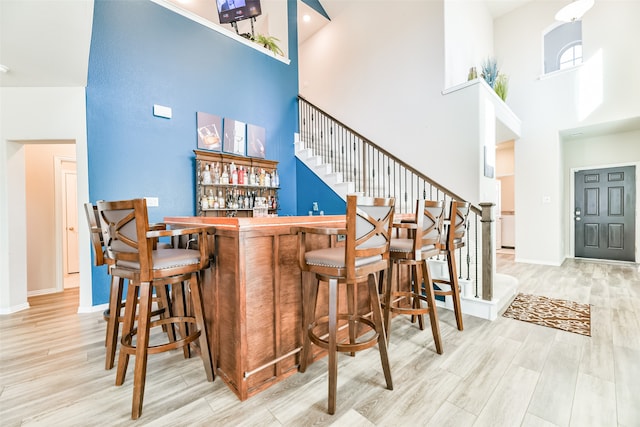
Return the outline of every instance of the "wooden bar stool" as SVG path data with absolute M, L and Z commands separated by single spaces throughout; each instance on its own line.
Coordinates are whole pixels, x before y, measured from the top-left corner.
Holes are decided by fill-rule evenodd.
M 200 272 L 209 266 L 207 236 L 212 227 L 201 227 L 167 230 L 152 230 L 149 224 L 145 198 L 112 202 L 100 201 L 97 204 L 106 252 L 115 263 L 111 270 L 113 275 L 129 280 L 116 379 L 116 385 L 123 385 L 130 355 L 135 355 L 132 408 L 132 419 L 139 418 L 142 411 L 148 355 L 184 347 L 197 340 L 207 379 L 213 381 L 213 365 L 203 313 L 202 298 L 198 278 Z M 153 288 L 160 289 L 168 285 L 177 286 L 186 284 L 194 315 L 172 316 L 151 321 Z M 150 329 L 157 326 L 179 326 L 189 324 L 188 334 L 181 335 L 179 339 L 156 345 L 149 345 Z M 198 249 L 154 249 L 157 238 L 181 236 L 180 235 L 196 236 Z M 138 308 L 137 325 L 133 327 L 136 320 L 136 307 Z
M 389 247 L 394 209 L 394 199 L 358 197 L 350 194 L 347 198 L 346 229 L 296 227 L 291 230 L 299 235 L 299 262 L 302 271 L 315 273 L 315 282 L 307 289 L 303 289 L 303 315 L 305 322 L 302 353 L 300 359 L 300 371 L 305 372 L 311 350 L 311 343 L 327 350 L 329 360 L 328 413 L 334 415 L 336 407 L 337 385 L 337 352 L 354 353 L 378 345 L 387 388 L 393 389 L 391 374 L 387 352 L 387 345 L 377 281 L 380 274 L 385 279 L 384 273 L 389 269 Z M 307 234 L 346 235 L 344 247 L 307 250 Z M 319 283 L 326 283 L 328 287 L 328 316 L 316 316 Z M 365 282 L 368 287 L 370 310 L 364 314 L 358 312 L 357 284 Z M 339 285 L 346 285 L 347 312 L 340 312 Z
M 107 324 L 105 340 L 106 353 L 105 358 L 105 369 L 108 370 L 112 369 L 114 365 L 117 345 L 117 341 L 119 334 L 119 325 L 123 322 L 124 318 L 121 313 L 126 304 L 123 299 L 124 286 L 125 282 L 124 278 L 113 275 L 111 270 L 116 261 L 106 255 L 103 240 L 102 230 L 99 225 L 98 207 L 89 202 L 84 204 L 86 216 L 90 231 L 94 263 L 95 266 L 107 265 L 107 272 L 111 277 L 110 293 L 108 307 L 103 313 L 103 317 Z M 152 312 L 152 316 L 159 316 L 163 317 L 168 314 L 169 304 L 169 299 L 166 287 L 163 287 L 158 290 L 158 295 L 156 299 L 158 308 Z M 169 341 L 175 341 L 174 329 L 165 327 L 165 331 L 168 335 Z M 114 317 L 110 313 L 115 313 Z
M 433 281 L 437 286 L 434 290 L 435 296 L 451 296 L 458 330 L 463 331 L 463 323 L 459 284 L 458 279 L 458 269 L 456 265 L 455 250 L 465 246 L 465 238 L 467 231 L 467 218 L 470 211 L 470 203 L 454 200 L 450 202 L 449 219 L 444 237 L 440 246 L 440 251 L 447 257 L 448 275 L 448 279 L 434 279 Z M 447 287 L 441 287 L 439 285 L 443 284 Z
M 444 203 L 440 201 L 432 201 L 418 200 L 416 204 L 415 217 L 413 221 L 394 224 L 394 228 L 404 230 L 406 237 L 391 238 L 390 246 L 391 272 L 397 266 L 398 280 L 394 281 L 394 275 L 390 274 L 391 279 L 387 285 L 384 300 L 384 314 L 387 336 L 390 336 L 391 313 L 397 313 L 411 315 L 413 320 L 417 315 L 420 329 L 424 329 L 424 314 L 429 314 L 432 332 L 437 353 L 442 354 L 443 350 L 434 296 L 432 280 L 427 262 L 428 258 L 438 255 L 440 251 L 441 234 L 444 215 Z M 400 266 L 409 266 L 409 289 L 400 290 Z

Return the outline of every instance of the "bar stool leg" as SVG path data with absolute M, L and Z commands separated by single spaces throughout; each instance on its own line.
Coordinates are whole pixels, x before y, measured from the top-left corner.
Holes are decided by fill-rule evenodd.
M 149 339 L 150 322 L 152 294 L 152 285 L 148 282 L 142 282 L 140 285 L 140 295 L 136 347 L 132 409 L 132 419 L 137 419 L 140 417 L 142 410 L 146 377 L 147 360 Z
M 171 318 L 173 316 L 171 304 L 170 299 L 168 293 L 168 285 L 163 285 L 155 287 L 156 297 L 157 295 L 159 309 L 161 310 L 160 315 L 161 319 Z M 169 342 L 174 342 L 176 339 L 173 323 L 163 324 L 163 329 L 167 334 Z
M 173 302 L 173 311 L 175 316 L 180 317 L 184 317 L 186 314 L 186 299 L 184 287 L 184 283 L 181 282 L 172 284 Z M 189 335 L 186 324 L 180 322 L 177 327 L 178 333 L 182 339 Z M 184 358 L 191 358 L 191 353 L 190 346 L 187 345 L 183 347 Z
M 352 344 L 356 342 L 357 332 L 357 324 L 358 324 L 356 320 L 358 316 L 357 307 L 357 303 L 358 299 L 357 294 L 357 284 L 347 284 L 347 297 L 348 323 L 349 339 L 349 343 Z M 351 352 L 350 355 L 355 358 L 355 352 Z
M 337 319 L 338 297 L 338 280 L 333 278 L 329 280 L 329 295 L 328 304 L 329 304 L 328 347 L 329 367 L 328 365 L 329 376 L 328 380 L 329 386 L 329 390 L 328 414 L 334 414 L 336 407 L 337 385 L 337 360 L 338 356 L 337 349 Z
M 122 303 L 122 295 L 124 283 L 124 279 L 111 275 L 111 289 L 109 305 L 109 317 L 107 321 L 106 336 L 106 346 L 105 369 L 109 370 L 113 368 L 115 360 L 115 356 L 119 329 L 119 319 Z
M 303 317 L 304 321 L 303 328 L 303 342 L 302 351 L 300 356 L 299 369 L 301 373 L 305 373 L 309 361 L 311 345 L 309 334 L 309 326 L 314 322 L 317 299 L 319 284 L 318 280 L 315 280 L 311 283 L 304 283 L 306 279 L 303 272 Z
M 395 263 L 391 261 L 389 271 L 389 277 L 392 279 L 386 281 L 386 285 L 383 284 L 382 286 L 385 290 L 384 303 L 384 315 L 383 313 L 384 320 L 385 332 L 388 338 L 390 331 L 391 321 L 392 287 L 394 282 L 393 278 L 393 274 Z M 398 284 L 400 279 L 400 275 L 399 268 L 397 268 Z M 381 278 L 383 273 L 381 271 Z M 383 282 L 383 280 L 380 281 Z
M 136 309 L 138 304 L 137 299 L 138 298 L 137 293 L 138 286 L 130 280 L 129 282 L 125 307 L 125 312 L 123 324 L 122 335 L 123 339 L 130 333 L 133 328 L 136 315 Z M 121 350 L 119 354 L 116 377 L 116 386 L 121 386 L 124 382 L 128 365 L 129 357 L 129 353 Z
M 452 293 L 452 297 L 457 326 L 459 331 L 463 331 L 463 323 L 461 306 L 459 285 L 456 264 L 455 258 L 455 254 L 452 250 L 447 253 L 448 262 L 447 262 Z
M 410 291 L 415 295 L 411 297 L 412 301 L 412 307 L 416 309 L 420 308 L 421 303 L 420 298 L 416 295 L 421 295 L 422 285 L 423 281 L 423 277 L 422 270 L 418 267 L 417 262 L 414 261 L 410 266 L 411 275 L 410 284 Z M 424 317 L 423 313 L 418 315 L 412 315 L 412 322 L 415 322 L 415 317 L 418 316 L 418 324 L 420 330 L 424 330 Z
M 208 381 L 213 381 L 215 377 L 213 369 L 213 358 L 210 352 L 209 342 L 203 313 L 203 307 L 198 277 L 197 277 L 196 273 L 192 273 L 189 285 L 197 327 L 200 332 L 199 342 L 201 355 Z
M 376 280 L 375 275 L 369 275 L 368 279 L 368 283 L 374 323 L 379 332 L 378 341 L 378 345 L 384 374 L 388 390 L 393 390 L 393 386 L 387 349 L 387 335 L 383 325 L 383 319 Z M 388 282 L 387 285 L 391 285 Z
M 438 319 L 437 314 L 437 310 L 433 288 L 433 284 L 428 265 L 426 259 L 421 262 L 422 273 L 425 286 L 424 285 L 427 301 L 428 299 L 429 315 L 432 332 L 437 353 L 442 355 L 443 349 Z

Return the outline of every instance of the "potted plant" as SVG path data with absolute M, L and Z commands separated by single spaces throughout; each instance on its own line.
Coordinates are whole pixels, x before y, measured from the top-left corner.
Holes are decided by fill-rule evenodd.
M 499 73 L 497 62 L 495 58 L 487 58 L 482 65 L 482 72 L 481 74 L 484 79 L 491 88 L 494 88 L 495 83 Z
M 277 44 L 280 40 L 275 37 L 271 36 L 267 36 L 259 34 L 254 37 L 253 41 L 259 44 L 273 52 L 274 54 L 278 54 L 284 56 L 283 52 Z
M 495 82 L 494 89 L 497 95 L 504 101 L 506 101 L 508 90 L 508 84 L 509 80 L 508 76 L 500 72 L 497 77 Z

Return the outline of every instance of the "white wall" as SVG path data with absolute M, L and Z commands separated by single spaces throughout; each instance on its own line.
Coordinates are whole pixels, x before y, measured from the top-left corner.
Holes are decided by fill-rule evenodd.
M 80 206 L 89 199 L 88 190 L 85 91 L 83 87 L 51 88 L 0 88 L 0 314 L 13 312 L 27 307 L 27 270 L 25 178 L 25 143 L 49 140 L 75 140 L 78 178 L 78 218 L 85 218 Z M 80 311 L 91 310 L 91 271 L 90 248 L 88 243 L 80 246 Z M 81 242 L 89 242 L 88 227 L 79 227 L 79 238 Z
M 522 137 L 515 142 L 516 183 L 516 209 L 518 216 L 516 227 L 516 260 L 557 265 L 563 261 L 568 249 L 565 245 L 570 231 L 567 227 L 567 213 L 565 207 L 567 174 L 559 132 L 568 129 L 579 128 L 640 115 L 640 56 L 634 53 L 633 43 L 640 39 L 640 27 L 636 22 L 640 12 L 640 2 L 614 1 L 598 2 L 583 18 L 583 39 L 585 63 L 580 67 L 545 78 L 539 79 L 542 68 L 542 32 L 554 23 L 554 13 L 567 2 L 545 1 L 534 1 L 496 20 L 494 30 L 496 56 L 502 58 L 504 71 L 510 75 L 510 91 L 507 103 L 522 120 Z M 573 155 L 565 151 L 564 156 Z
M 398 25 L 389 25 L 389 2 L 368 2 L 365 9 L 360 1 L 345 1 L 340 13 L 331 17 L 331 22 L 300 46 L 300 91 L 303 96 L 401 159 L 462 197 L 476 203 L 489 188 L 494 191 L 495 185 L 485 186 L 478 178 L 478 151 L 485 137 L 484 122 L 478 123 L 481 99 L 477 88 L 443 95 L 445 85 L 445 22 L 443 1 L 398 1 L 393 3 L 394 11 L 403 10 L 403 18 Z M 454 110 L 463 104 L 465 109 L 449 115 L 448 110 Z M 464 61 L 464 82 L 469 62 Z M 462 98 L 467 98 L 469 102 L 458 102 Z
M 478 76 L 480 76 L 483 61 L 493 54 L 493 20 L 483 2 L 471 0 L 445 0 L 445 88 L 451 87 L 466 81 L 471 67 L 476 67 Z

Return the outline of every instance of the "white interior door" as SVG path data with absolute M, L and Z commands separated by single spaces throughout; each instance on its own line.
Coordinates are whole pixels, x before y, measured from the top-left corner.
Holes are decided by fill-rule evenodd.
M 63 215 L 64 229 L 63 250 L 64 256 L 65 276 L 79 272 L 79 254 L 78 231 L 77 196 L 77 176 L 74 162 L 68 162 L 73 164 L 73 171 L 65 168 L 64 175 L 64 194 L 63 207 L 64 211 Z

